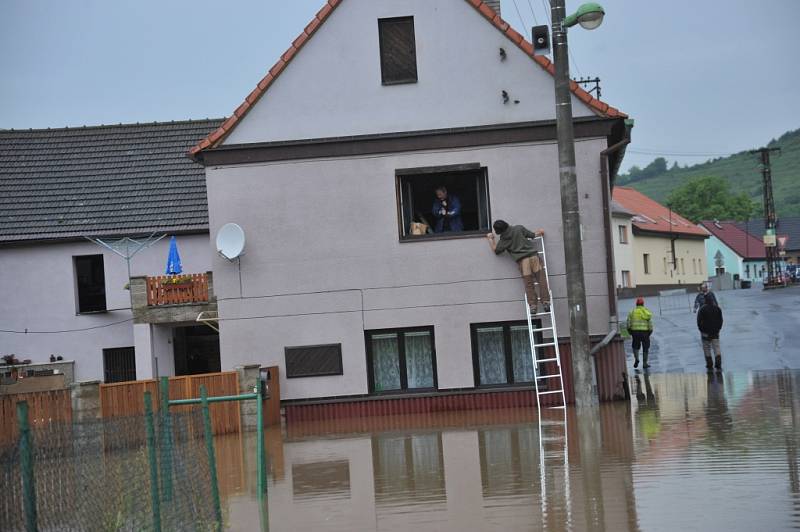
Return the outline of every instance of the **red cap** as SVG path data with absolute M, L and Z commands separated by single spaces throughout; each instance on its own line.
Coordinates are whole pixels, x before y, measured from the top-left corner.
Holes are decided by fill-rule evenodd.
M 644 305 L 644 299 L 642 297 L 638 297 L 636 301 L 636 305 Z

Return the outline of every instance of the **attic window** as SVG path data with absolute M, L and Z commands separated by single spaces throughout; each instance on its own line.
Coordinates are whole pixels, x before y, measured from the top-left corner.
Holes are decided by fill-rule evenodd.
M 413 17 L 378 19 L 382 83 L 386 85 L 409 83 L 417 83 L 417 72 L 414 27 Z

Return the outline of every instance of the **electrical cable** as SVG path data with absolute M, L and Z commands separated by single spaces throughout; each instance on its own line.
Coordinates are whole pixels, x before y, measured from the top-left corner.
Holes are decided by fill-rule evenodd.
M 80 332 L 97 329 L 109 327 L 120 324 L 133 321 L 133 317 L 127 319 L 111 323 L 89 327 L 76 329 L 48 331 L 33 331 L 26 329 L 22 331 L 12 330 L 4 330 L 0 329 L 0 333 L 21 334 L 56 334 L 65 333 Z
M 533 9 L 531 2 L 531 0 L 527 0 L 534 22 L 535 25 L 538 25 L 538 20 Z
M 525 35 L 527 35 L 529 39 L 531 37 L 527 31 L 527 26 L 522 16 L 518 6 L 516 0 L 512 0 L 514 5 L 520 21 L 523 31 L 525 31 Z

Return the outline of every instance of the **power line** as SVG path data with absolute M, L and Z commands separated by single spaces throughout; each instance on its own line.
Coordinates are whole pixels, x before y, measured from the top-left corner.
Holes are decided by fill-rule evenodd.
M 532 15 L 534 22 L 535 25 L 538 25 L 538 21 L 532 6 L 531 1 L 532 0 L 527 0 L 528 5 Z
M 512 0 L 514 5 L 520 21 L 521 23 L 522 28 L 526 35 L 530 38 L 529 34 L 527 31 L 527 26 L 522 16 L 520 11 L 516 0 Z
M 44 331 L 33 331 L 26 329 L 21 331 L 13 330 L 0 330 L 0 333 L 21 334 L 56 334 L 65 333 L 80 332 L 114 326 L 124 323 L 133 321 L 133 317 L 127 319 L 107 324 L 106 324 L 83 328 L 66 330 Z

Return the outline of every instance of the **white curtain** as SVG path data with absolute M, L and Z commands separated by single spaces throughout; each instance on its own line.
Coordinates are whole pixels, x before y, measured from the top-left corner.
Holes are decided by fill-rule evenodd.
M 510 329 L 511 339 L 512 361 L 515 382 L 532 382 L 534 377 L 533 372 L 533 364 L 531 354 L 529 333 L 527 326 L 512 326 Z
M 429 331 L 405 333 L 405 351 L 407 374 L 408 388 L 434 388 L 434 383 L 432 357 L 431 335 Z
M 503 332 L 503 327 L 485 327 L 477 330 L 477 337 L 480 379 L 480 384 L 502 384 L 508 382 L 505 363 Z
M 401 388 L 399 359 L 398 336 L 395 332 L 387 334 L 372 335 L 372 355 L 373 371 L 375 391 L 398 390 Z

